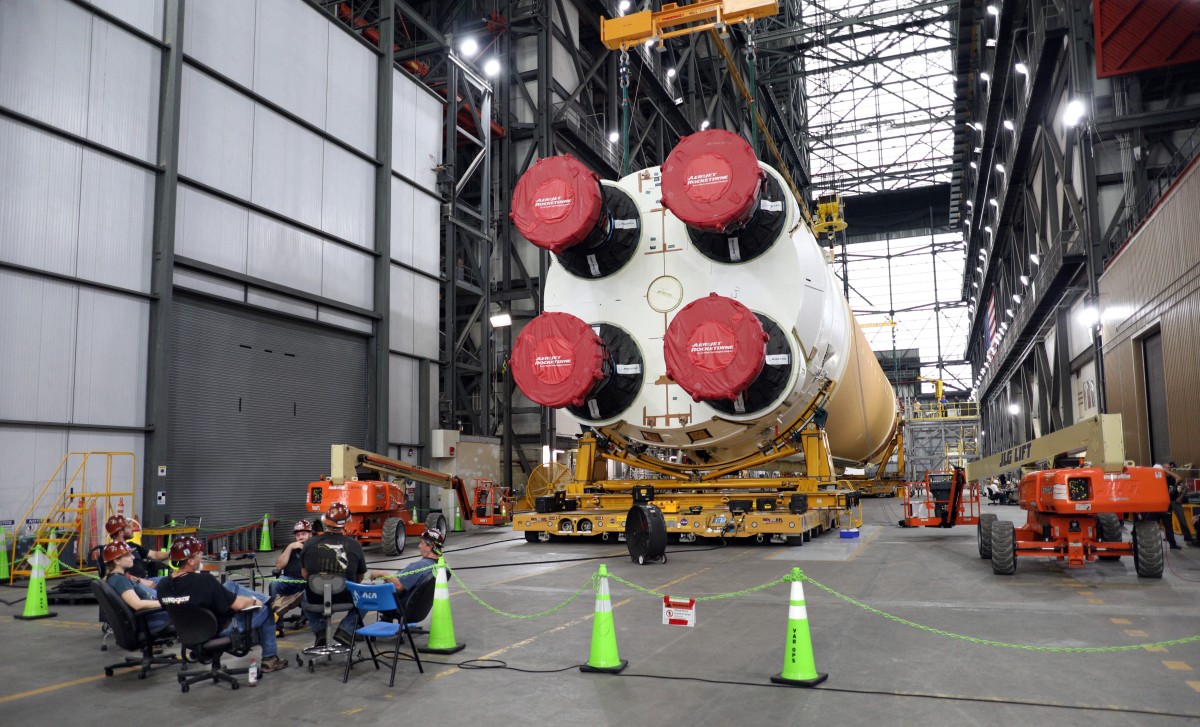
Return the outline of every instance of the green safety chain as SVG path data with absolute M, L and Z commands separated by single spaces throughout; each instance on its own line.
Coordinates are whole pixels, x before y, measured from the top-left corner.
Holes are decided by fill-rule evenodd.
M 620 54 L 619 79 L 622 97 L 622 129 L 621 134 L 623 151 L 621 173 L 622 178 L 629 173 L 630 153 L 629 136 L 630 126 L 629 79 L 630 72 L 629 67 L 629 54 L 626 48 L 622 46 Z
M 552 614 L 560 610 L 575 600 L 589 585 L 595 590 L 598 586 L 598 577 L 595 573 L 583 585 L 564 601 L 543 612 L 525 615 L 507 612 L 494 607 L 484 601 L 469 589 L 456 573 L 452 573 L 455 582 L 474 600 L 486 609 L 494 613 L 508 618 L 519 619 L 534 619 Z
M 789 575 L 761 585 L 738 591 L 707 596 L 694 597 L 697 602 L 706 601 L 711 601 L 747 595 L 770 588 L 790 580 L 790 573 Z M 644 588 L 615 575 L 610 572 L 608 577 L 630 588 L 658 598 L 665 598 L 668 594 Z

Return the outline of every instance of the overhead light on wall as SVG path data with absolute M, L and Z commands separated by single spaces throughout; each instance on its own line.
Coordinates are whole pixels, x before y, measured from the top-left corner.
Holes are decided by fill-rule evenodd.
M 501 68 L 499 59 L 493 58 L 489 58 L 484 64 L 483 69 L 485 74 L 491 77 L 496 77 L 499 73 Z
M 978 254 L 978 255 L 981 260 L 986 260 L 986 253 L 982 251 L 981 250 Z
M 1035 265 L 1040 265 L 1040 258 L 1037 253 L 1033 253 L 1029 255 L 1031 262 Z
M 1019 278 L 1020 282 L 1027 287 L 1030 281 L 1029 278 L 1025 275 L 1021 275 Z
M 990 82 L 991 77 L 989 73 L 985 72 L 981 72 L 979 75 L 981 80 L 985 82 Z
M 1013 310 L 1011 308 L 1007 308 L 1009 309 L 1006 309 L 1006 313 L 1007 317 L 1012 318 L 1014 314 Z
M 676 70 L 674 68 L 671 68 L 667 69 L 666 74 L 668 78 L 674 78 L 676 74 Z
M 979 287 L 979 285 L 977 281 L 972 281 L 972 284 L 973 288 L 978 289 Z
M 1014 125 L 1012 121 L 1008 119 L 1004 119 L 1002 124 L 1005 129 L 1010 131 L 1014 131 L 1015 129 Z
M 1014 66 L 1014 70 L 1019 74 L 1027 76 L 1029 71 L 1027 66 L 1022 62 L 1018 62 Z
M 1006 166 L 1002 163 L 998 163 L 995 165 L 995 169 L 1002 174 L 1006 174 Z
M 1018 404 L 1014 403 L 1009 405 L 1008 410 L 1010 414 L 1015 416 L 1021 413 L 1021 408 Z
M 1076 317 L 1080 324 L 1089 327 L 1095 326 L 1100 320 L 1100 315 L 1098 309 L 1089 305 L 1079 310 Z
M 500 312 L 502 313 L 490 316 L 489 321 L 493 328 L 499 328 L 511 326 L 512 322 L 511 315 L 506 312 Z
M 985 232 L 989 234 L 993 233 L 993 229 L 990 225 L 986 225 L 984 228 Z
M 705 130 L 709 128 L 710 124 L 710 123 L 708 119 L 704 119 L 701 123 L 701 127 L 700 125 L 701 130 Z
M 475 56 L 479 49 L 477 41 L 473 38 L 465 38 L 460 45 L 460 51 L 464 57 L 470 58 Z
M 971 200 L 967 200 L 965 205 L 969 208 L 973 208 L 973 201 Z
M 1015 303 L 1020 304 L 1021 302 L 1021 298 L 1019 294 L 1013 294 L 1013 296 L 1012 297 Z
M 619 132 L 615 131 L 611 131 L 608 138 L 610 142 L 615 143 L 619 140 L 620 136 Z
M 990 204 L 998 209 L 998 201 L 996 198 L 992 198 L 988 200 Z
M 969 163 L 969 167 L 973 169 L 978 169 L 978 164 L 974 161 L 970 161 Z
M 995 5 L 987 5 L 987 13 L 994 16 L 998 16 L 1000 12 L 999 7 Z
M 630 0 L 621 0 L 618 5 L 618 9 L 622 12 L 627 11 L 631 6 Z
M 1064 110 L 1062 118 L 1064 124 L 1068 127 L 1073 127 L 1081 121 L 1085 114 L 1085 108 L 1083 102 L 1077 99 L 1069 101 Z
M 975 269 L 978 273 L 982 274 L 983 270 L 982 271 L 982 267 L 977 266 Z

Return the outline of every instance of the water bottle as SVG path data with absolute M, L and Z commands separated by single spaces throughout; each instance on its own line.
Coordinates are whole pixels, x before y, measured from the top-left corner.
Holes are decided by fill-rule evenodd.
M 220 561 L 228 561 L 229 557 L 229 553 L 227 547 L 222 547 L 220 551 Z
M 256 658 L 252 657 L 250 660 L 247 676 L 248 680 L 248 685 L 251 687 L 255 687 L 258 679 L 258 662 Z

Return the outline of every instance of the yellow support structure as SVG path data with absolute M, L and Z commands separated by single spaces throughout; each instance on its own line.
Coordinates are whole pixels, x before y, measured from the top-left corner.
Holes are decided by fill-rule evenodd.
M 704 31 L 710 29 L 722 31 L 726 25 L 742 22 L 748 22 L 777 14 L 778 6 L 776 0 L 703 0 L 683 7 L 673 3 L 664 5 L 661 11 L 643 11 L 616 18 L 600 18 L 601 38 L 604 45 L 611 50 L 626 49 L 634 45 L 653 40 L 661 44 L 665 39 Z

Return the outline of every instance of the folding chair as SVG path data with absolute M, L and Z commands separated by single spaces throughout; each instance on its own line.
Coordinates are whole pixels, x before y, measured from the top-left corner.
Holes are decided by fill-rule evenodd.
M 397 602 L 395 588 L 389 583 L 374 585 L 366 585 L 348 582 L 345 587 L 350 591 L 360 618 L 368 611 L 398 611 L 400 616 L 400 622 L 378 621 L 355 629 L 355 636 L 366 636 L 366 644 L 375 667 L 379 671 L 378 657 L 388 652 L 376 652 L 374 641 L 378 638 L 393 638 L 392 663 L 389 687 L 394 685 L 396 669 L 400 656 L 400 647 L 403 636 L 407 635 L 419 672 L 423 674 L 423 668 L 414 639 L 407 626 L 408 620 L 404 611 Z M 342 682 L 347 683 L 351 666 L 358 661 L 365 661 L 365 658 L 354 659 L 353 649 L 348 655 Z M 414 598 L 421 589 L 413 594 Z

